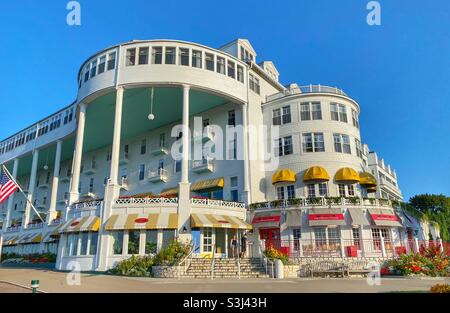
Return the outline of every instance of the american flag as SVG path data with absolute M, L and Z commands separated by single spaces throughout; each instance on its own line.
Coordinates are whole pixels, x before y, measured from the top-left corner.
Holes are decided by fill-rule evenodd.
M 2 203 L 12 194 L 18 189 L 18 187 L 8 176 L 4 171 L 1 171 L 0 176 L 0 204 Z

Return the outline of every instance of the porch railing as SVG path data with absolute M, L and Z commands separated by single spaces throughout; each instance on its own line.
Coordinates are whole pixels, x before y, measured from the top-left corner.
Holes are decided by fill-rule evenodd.
M 156 204 L 178 204 L 178 198 L 174 197 L 175 198 L 166 198 L 162 197 L 158 198 L 135 198 L 129 197 L 131 198 L 120 198 L 115 200 L 115 204 L 118 205 L 139 204 L 149 204 L 147 205 Z
M 269 246 L 273 247 L 291 258 L 302 257 L 396 257 L 402 254 L 413 252 L 416 253 L 433 245 L 438 246 L 443 252 L 444 249 L 439 241 L 423 241 L 415 239 L 392 240 L 383 238 L 367 239 L 326 238 L 322 239 L 308 239 L 286 240 L 274 240 L 266 242 L 264 249 Z
M 223 200 L 217 200 L 198 198 L 192 198 L 191 200 L 191 204 L 198 205 L 212 206 L 216 206 L 234 208 L 245 208 L 245 204 L 240 202 L 227 201 Z

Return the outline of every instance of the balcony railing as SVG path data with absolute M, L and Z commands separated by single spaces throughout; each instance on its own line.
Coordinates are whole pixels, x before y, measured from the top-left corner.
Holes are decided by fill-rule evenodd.
M 141 204 L 146 205 L 161 204 L 159 205 L 172 204 L 178 204 L 178 198 L 135 198 L 129 197 L 131 198 L 120 198 L 115 200 L 115 204 L 118 205 Z
M 338 206 L 336 207 L 345 206 L 372 207 L 392 207 L 397 205 L 397 202 L 392 200 L 371 198 L 359 198 L 355 197 L 351 198 L 335 197 L 320 197 L 316 198 L 300 198 L 270 201 L 266 202 L 254 203 L 250 205 L 250 209 L 271 209 L 275 208 L 296 207 L 306 207 L 317 206 L 329 207 Z
M 160 168 L 156 170 L 150 170 L 148 174 L 148 180 L 151 182 L 167 182 L 168 176 L 167 174 L 167 170 L 163 169 L 164 168 Z
M 348 96 L 344 91 L 336 87 L 325 86 L 318 84 L 320 85 L 310 85 L 300 86 L 298 87 L 300 91 L 299 93 L 303 94 L 304 93 L 324 93 L 335 94 L 339 95 Z M 295 94 L 297 94 L 295 92 L 291 93 L 288 91 L 284 92 L 282 92 L 275 94 L 267 96 L 267 101 L 272 101 L 283 97 L 288 95 Z
M 208 172 L 214 172 L 214 160 L 212 159 L 204 159 L 200 160 L 197 160 L 193 161 L 192 166 L 193 171 L 197 173 Z
M 162 145 L 152 145 L 151 150 L 151 154 L 155 156 L 160 155 L 167 155 L 168 153 L 168 149 Z
M 71 210 L 79 210 L 96 208 L 97 207 L 102 206 L 103 202 L 104 201 L 98 200 L 92 200 L 94 201 L 89 201 L 77 203 L 71 205 Z
M 233 208 L 240 208 L 245 209 L 245 204 L 243 203 L 230 201 L 220 200 L 204 199 L 192 198 L 191 200 L 191 204 L 196 205 L 215 206 Z

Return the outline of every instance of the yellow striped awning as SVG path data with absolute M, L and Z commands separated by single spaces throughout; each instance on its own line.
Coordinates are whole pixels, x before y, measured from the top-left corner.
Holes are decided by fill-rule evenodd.
M 283 183 L 295 183 L 296 181 L 296 173 L 289 169 L 282 169 L 275 172 L 272 177 L 272 184 Z
M 336 182 L 356 183 L 360 181 L 360 178 L 358 173 L 353 169 L 348 167 L 345 167 L 340 169 L 336 172 L 335 177 Z
M 43 235 L 42 242 L 46 243 L 51 242 L 53 242 L 57 239 L 55 238 L 54 237 L 54 231 L 51 231 L 47 232 L 47 233 Z
M 375 187 L 377 186 L 377 182 L 375 177 L 371 174 L 367 172 L 362 172 L 359 174 L 360 180 L 360 185 L 366 186 L 369 187 Z
M 179 187 L 170 187 L 172 188 L 167 188 L 162 190 L 160 194 L 160 196 L 161 196 L 178 195 L 179 189 Z
M 89 216 L 85 217 L 81 217 L 72 219 L 68 221 L 62 225 L 58 228 L 58 233 L 65 233 L 82 232 L 86 232 L 91 231 L 95 232 L 99 230 L 100 222 L 100 218 L 96 216 Z
M 119 214 L 111 216 L 106 223 L 105 230 L 122 230 L 145 229 L 178 229 L 178 215 L 175 213 L 156 213 L 154 214 Z
M 23 235 L 19 238 L 18 243 L 21 244 L 40 243 L 42 239 L 42 236 L 40 232 L 31 232 Z
M 247 223 L 241 219 L 237 217 L 225 215 L 205 214 L 191 214 L 191 228 L 203 228 L 207 227 L 214 228 L 221 228 L 242 229 L 252 230 L 252 225 Z
M 330 178 L 328 172 L 323 167 L 319 166 L 312 166 L 305 171 L 303 177 L 303 181 L 328 181 Z
M 221 178 L 217 178 L 205 180 L 200 181 L 192 184 L 191 187 L 191 191 L 197 191 L 206 190 L 219 189 L 224 187 L 224 179 L 223 177 Z

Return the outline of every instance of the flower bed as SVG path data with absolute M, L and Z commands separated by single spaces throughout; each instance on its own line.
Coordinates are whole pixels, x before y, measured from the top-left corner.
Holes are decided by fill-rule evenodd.
M 264 252 L 264 255 L 269 259 L 273 261 L 273 260 L 277 259 L 281 260 L 284 265 L 288 265 L 289 263 L 289 259 L 288 255 L 283 253 L 276 249 L 272 247 L 268 247 Z
M 19 264 L 40 264 L 55 263 L 56 261 L 56 255 L 48 253 L 40 254 L 18 255 L 20 254 L 9 253 L 11 254 L 3 254 L 2 257 L 2 264 L 12 263 Z
M 449 257 L 442 253 L 439 246 L 432 246 L 428 248 L 422 248 L 420 253 L 412 254 L 403 254 L 395 259 L 387 261 L 385 266 L 381 269 L 381 275 L 394 275 L 415 276 L 450 277 L 449 268 Z

